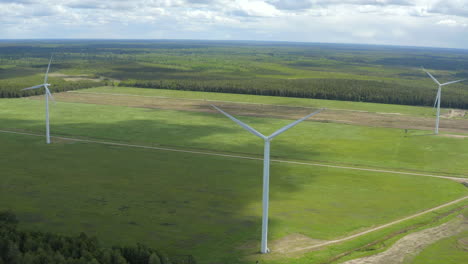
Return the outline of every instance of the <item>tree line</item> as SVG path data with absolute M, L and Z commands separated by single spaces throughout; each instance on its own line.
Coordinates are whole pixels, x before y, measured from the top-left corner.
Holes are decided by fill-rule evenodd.
M 349 101 L 424 106 L 433 106 L 436 94 L 436 89 L 431 89 L 418 85 L 410 86 L 392 82 L 369 80 L 339 79 L 251 79 L 249 80 L 127 80 L 120 82 L 119 86 L 126 86 L 146 88 L 199 91 L 208 92 L 245 94 L 292 97 L 324 99 Z M 468 90 L 456 89 L 450 87 L 444 90 L 443 97 L 440 104 L 445 107 L 468 109 Z
M 12 79 L 6 79 L 0 81 L 0 98 L 15 98 L 20 97 L 37 95 L 44 94 L 44 92 L 42 89 L 38 89 L 22 91 L 21 89 L 35 85 L 38 85 L 37 81 L 33 82 L 29 79 L 23 80 L 19 78 Z M 66 81 L 62 79 L 58 78 L 54 78 L 48 82 L 52 83 L 49 89 L 53 92 L 60 92 L 72 90 L 82 89 L 103 86 L 110 84 L 110 82 L 106 81 L 88 81 L 84 80 L 78 81 Z
M 116 246 L 109 248 L 101 246 L 97 238 L 87 236 L 84 232 L 76 236 L 66 236 L 43 232 L 27 231 L 21 231 L 17 229 L 18 221 L 15 215 L 9 211 L 0 211 L 0 264 L 196 264 L 195 259 L 189 255 L 185 259 L 179 260 L 170 259 L 167 255 L 157 250 L 153 249 L 141 244 L 134 246 Z

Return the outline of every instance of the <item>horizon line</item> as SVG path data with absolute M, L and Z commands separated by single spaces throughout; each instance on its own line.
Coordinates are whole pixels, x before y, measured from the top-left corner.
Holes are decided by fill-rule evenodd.
M 364 43 L 342 42 L 323 42 L 301 41 L 272 40 L 259 40 L 237 39 L 188 39 L 178 38 L 174 39 L 170 38 L 106 38 L 8 38 L 4 39 L 0 38 L 0 42 L 17 41 L 68 41 L 76 40 L 87 41 L 188 41 L 211 42 L 247 42 L 270 43 L 281 43 L 304 44 L 319 44 L 348 45 L 376 46 L 389 47 L 413 48 L 432 49 L 457 50 L 468 51 L 468 48 L 441 47 L 429 46 L 400 45 L 394 44 L 386 44 Z

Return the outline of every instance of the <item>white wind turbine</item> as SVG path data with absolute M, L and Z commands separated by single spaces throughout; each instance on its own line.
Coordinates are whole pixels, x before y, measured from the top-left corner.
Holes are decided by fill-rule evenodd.
M 441 90 L 442 86 L 444 86 L 455 83 L 460 82 L 465 80 L 467 79 L 464 79 L 448 82 L 442 84 L 430 73 L 423 68 L 423 69 L 432 79 L 438 86 L 438 90 L 436 98 L 434 105 L 435 108 L 437 104 L 437 112 L 435 130 L 435 131 L 436 136 L 439 132 L 439 128 L 440 110 Z
M 280 129 L 268 136 L 262 134 L 246 124 L 235 118 L 214 105 L 210 105 L 214 108 L 238 124 L 251 133 L 263 139 L 265 144 L 264 145 L 264 154 L 263 177 L 263 205 L 262 228 L 261 253 L 267 253 L 270 251 L 267 246 L 268 220 L 269 194 L 269 180 L 270 158 L 270 141 L 277 136 L 301 122 L 307 119 L 312 116 L 317 114 L 323 110 L 323 108 L 306 116 Z
M 48 87 L 51 85 L 47 83 L 48 79 L 48 75 L 52 58 L 52 56 L 51 56 L 47 69 L 44 80 L 43 84 L 30 87 L 22 89 L 23 90 L 27 90 L 38 89 L 42 87 L 46 88 L 45 89 L 45 93 L 46 113 L 46 140 L 47 144 L 50 144 L 50 137 L 49 118 L 49 96 L 53 101 L 54 99 Z

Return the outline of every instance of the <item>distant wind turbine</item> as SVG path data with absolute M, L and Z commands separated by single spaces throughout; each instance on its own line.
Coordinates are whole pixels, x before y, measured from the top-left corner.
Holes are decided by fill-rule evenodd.
M 434 76 L 423 68 L 422 68 L 431 78 L 438 86 L 438 91 L 436 97 L 435 104 L 434 102 L 434 106 L 435 108 L 437 104 L 437 113 L 435 129 L 435 134 L 437 135 L 439 132 L 439 128 L 440 110 L 441 90 L 442 86 L 444 86 L 455 83 L 467 80 L 465 79 L 457 80 L 444 83 L 441 84 Z
M 22 89 L 23 90 L 27 90 L 38 89 L 44 87 L 45 89 L 45 93 L 46 113 L 46 140 L 47 144 L 50 144 L 50 137 L 49 118 L 49 96 L 55 103 L 55 101 L 49 89 L 48 88 L 51 84 L 47 83 L 48 79 L 48 75 L 52 59 L 51 55 L 47 69 L 44 80 L 44 83 L 39 85 L 34 86 Z
M 263 139 L 264 141 L 264 155 L 263 178 L 263 205 L 262 228 L 261 253 L 266 253 L 270 252 L 267 246 L 268 222 L 269 193 L 269 181 L 270 159 L 270 141 L 277 136 L 301 122 L 316 114 L 320 113 L 324 109 L 321 109 L 306 116 L 280 129 L 273 133 L 269 136 L 265 136 L 253 128 L 244 123 L 225 112 L 219 108 L 213 105 L 210 105 L 214 108 L 238 124 L 251 133 Z

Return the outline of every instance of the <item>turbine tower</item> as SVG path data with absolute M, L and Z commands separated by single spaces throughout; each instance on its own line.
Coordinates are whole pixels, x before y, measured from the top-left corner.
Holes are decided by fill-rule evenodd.
M 442 86 L 444 86 L 455 83 L 460 82 L 466 80 L 466 79 L 459 80 L 443 83 L 442 84 L 430 73 L 423 68 L 423 69 L 431 78 L 438 86 L 438 89 L 435 102 L 434 105 L 435 108 L 437 104 L 437 112 L 435 130 L 434 132 L 437 136 L 439 132 L 439 128 L 440 110 L 441 90 Z
M 289 129 L 312 116 L 317 114 L 323 110 L 323 108 L 306 116 L 280 129 L 268 136 L 262 134 L 246 124 L 235 118 L 214 105 L 210 105 L 214 108 L 238 124 L 251 133 L 263 139 L 264 141 L 264 154 L 263 177 L 263 197 L 262 201 L 263 205 L 262 228 L 261 253 L 266 253 L 270 252 L 267 246 L 268 222 L 269 193 L 269 180 L 270 158 L 270 143 L 272 139 Z
M 27 90 L 38 89 L 42 87 L 46 88 L 45 89 L 45 95 L 46 115 L 46 143 L 50 145 L 50 137 L 49 118 L 49 96 L 53 101 L 54 99 L 48 87 L 51 85 L 47 83 L 48 79 L 48 75 L 52 59 L 51 55 L 47 69 L 44 80 L 44 83 L 39 85 L 34 86 L 22 89 L 23 90 Z

